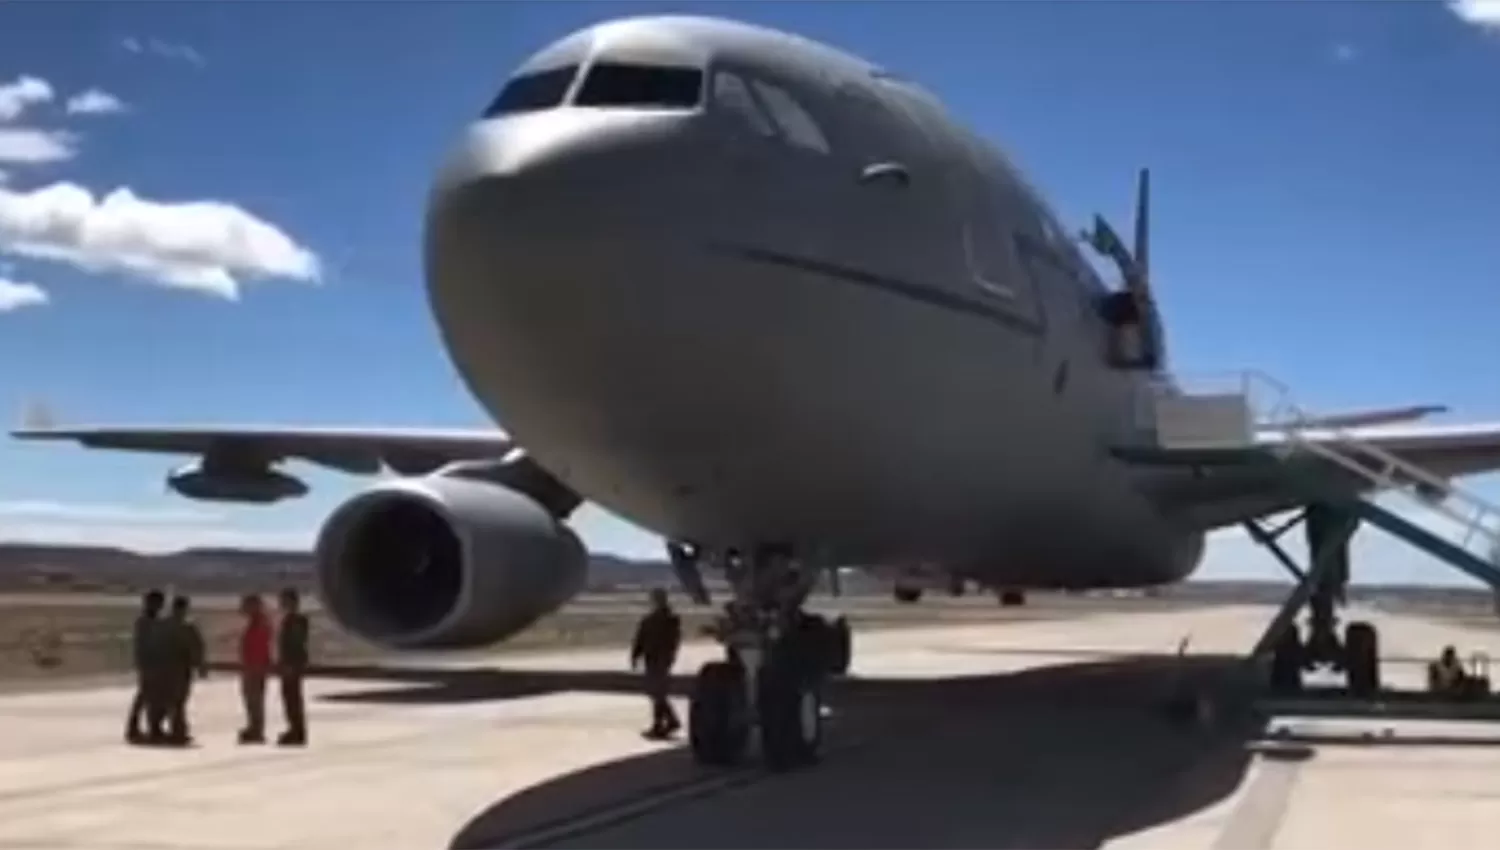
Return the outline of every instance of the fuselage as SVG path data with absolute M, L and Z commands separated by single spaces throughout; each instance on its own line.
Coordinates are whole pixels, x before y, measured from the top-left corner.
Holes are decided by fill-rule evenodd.
M 667 537 L 724 545 L 785 542 L 812 556 L 844 563 L 938 562 L 981 581 L 1008 586 L 1099 586 L 1150 584 L 1180 579 L 1198 563 L 1203 536 L 1173 521 L 1108 448 L 1139 436 L 1139 400 L 1149 375 L 1112 367 L 1098 302 L 1108 291 L 1050 210 L 1003 154 L 953 121 L 932 96 L 853 57 L 794 36 L 726 21 L 670 17 L 613 21 L 570 35 L 525 61 L 435 181 L 426 227 L 427 288 L 447 349 L 471 391 L 548 470 L 590 499 Z

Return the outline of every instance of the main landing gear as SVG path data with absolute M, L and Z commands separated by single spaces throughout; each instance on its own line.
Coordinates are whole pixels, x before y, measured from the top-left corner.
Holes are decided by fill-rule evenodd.
M 1269 684 L 1272 691 L 1285 696 L 1302 692 L 1304 673 L 1323 668 L 1344 674 L 1349 694 L 1362 699 L 1376 696 L 1381 688 L 1378 635 L 1372 624 L 1361 621 L 1350 622 L 1339 636 L 1337 606 L 1345 604 L 1349 576 L 1349 542 L 1358 526 L 1358 518 L 1332 505 L 1314 504 L 1281 528 L 1269 531 L 1254 521 L 1245 525 L 1253 538 L 1268 548 L 1299 582 L 1255 647 L 1251 658 L 1269 661 Z M 1300 522 L 1304 525 L 1311 565 L 1306 571 L 1300 570 L 1276 540 Z M 1295 620 L 1303 607 L 1308 612 L 1305 637 Z
M 724 559 L 724 570 L 735 598 L 726 605 L 716 634 L 726 649 L 726 659 L 707 663 L 698 672 L 690 702 L 688 725 L 691 750 L 699 764 L 726 766 L 742 761 L 753 737 L 758 737 L 762 759 L 772 770 L 785 770 L 817 761 L 823 742 L 824 692 L 827 680 L 848 670 L 851 649 L 848 623 L 842 617 L 831 621 L 804 611 L 802 605 L 818 577 L 817 570 L 800 565 L 784 547 L 761 547 L 746 555 L 730 552 Z

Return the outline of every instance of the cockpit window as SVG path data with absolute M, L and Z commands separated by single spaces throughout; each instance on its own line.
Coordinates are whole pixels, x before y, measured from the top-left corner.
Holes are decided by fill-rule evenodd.
M 686 109 L 697 107 L 702 101 L 703 72 L 695 68 L 645 65 L 599 61 L 592 66 L 574 100 L 574 105 L 595 107 L 622 106 Z
M 759 135 L 769 138 L 775 136 L 776 131 L 770 120 L 755 101 L 744 79 L 732 73 L 721 71 L 714 74 L 713 100 L 716 104 L 746 123 Z
M 752 84 L 756 93 L 770 112 L 772 118 L 790 143 L 799 147 L 825 154 L 830 151 L 827 139 L 815 121 L 788 92 L 781 88 L 755 79 Z
M 560 106 L 577 72 L 576 64 L 516 76 L 510 80 L 483 114 L 484 119 L 506 114 L 544 110 Z

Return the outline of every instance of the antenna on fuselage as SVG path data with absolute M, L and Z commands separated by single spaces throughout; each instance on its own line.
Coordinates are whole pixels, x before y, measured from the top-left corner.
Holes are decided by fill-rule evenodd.
M 1149 291 L 1150 270 L 1149 251 L 1150 211 L 1150 172 L 1148 168 L 1141 168 L 1138 177 L 1137 200 L 1135 213 L 1133 254 L 1134 264 L 1142 286 Z

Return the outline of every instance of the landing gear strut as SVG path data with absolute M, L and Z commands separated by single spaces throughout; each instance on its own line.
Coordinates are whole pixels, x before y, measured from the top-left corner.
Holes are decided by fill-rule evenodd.
M 1380 690 L 1378 633 L 1369 622 L 1357 621 L 1348 624 L 1341 639 L 1338 628 L 1337 607 L 1345 603 L 1349 576 L 1349 542 L 1358 526 L 1358 518 L 1332 505 L 1314 504 L 1281 528 L 1269 531 L 1254 521 L 1245 525 L 1252 536 L 1275 556 L 1299 582 L 1253 650 L 1252 659 L 1269 661 L 1269 685 L 1280 694 L 1300 692 L 1304 673 L 1323 668 L 1344 673 L 1350 694 L 1362 698 L 1375 696 Z M 1276 540 L 1300 522 L 1304 525 L 1312 565 L 1305 571 L 1298 568 Z M 1302 608 L 1307 609 L 1307 631 L 1304 639 L 1295 619 Z
M 850 661 L 849 625 L 841 618 L 832 622 L 803 611 L 803 603 L 818 578 L 818 570 L 801 565 L 785 547 L 760 547 L 748 554 L 727 553 L 723 566 L 735 597 L 726 605 L 717 633 L 726 650 L 726 660 L 706 663 L 699 671 L 690 703 L 689 738 L 696 761 L 708 765 L 731 765 L 744 758 L 754 731 L 758 733 L 762 759 L 772 770 L 784 770 L 817 761 L 823 738 L 823 690 L 830 676 L 846 671 Z

